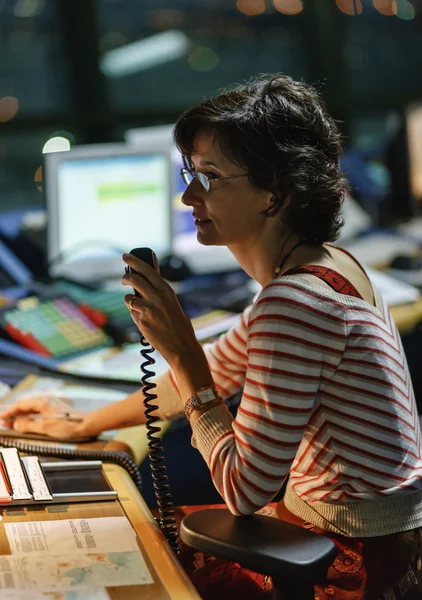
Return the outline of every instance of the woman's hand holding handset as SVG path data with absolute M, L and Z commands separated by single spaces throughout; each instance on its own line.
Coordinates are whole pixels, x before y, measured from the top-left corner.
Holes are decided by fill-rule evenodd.
M 160 353 L 170 366 L 182 356 L 187 356 L 200 350 L 200 345 L 196 338 L 191 321 L 183 311 L 173 289 L 159 274 L 158 262 L 154 253 L 148 248 L 133 249 L 130 254 L 123 254 L 123 260 L 128 266 L 122 280 L 123 285 L 133 286 L 134 294 L 125 295 L 125 303 L 130 310 L 132 318 L 148 342 Z
M 134 295 L 130 294 L 125 297 L 125 303 L 130 310 L 132 318 L 149 344 L 159 352 L 168 363 L 176 377 L 179 393 L 183 400 L 187 400 L 195 391 L 204 387 L 213 385 L 213 379 L 203 350 L 196 338 L 191 321 L 183 311 L 171 286 L 161 277 L 157 268 L 158 263 L 154 254 L 150 249 L 135 249 L 129 254 L 123 254 L 123 260 L 129 266 L 122 280 L 123 285 L 131 285 L 134 290 Z

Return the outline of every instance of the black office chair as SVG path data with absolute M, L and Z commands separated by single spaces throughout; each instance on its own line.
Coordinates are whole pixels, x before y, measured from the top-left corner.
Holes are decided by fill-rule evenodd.
M 274 518 L 258 515 L 235 517 L 226 509 L 206 509 L 186 515 L 181 524 L 180 535 L 185 544 L 199 550 L 227 560 L 237 562 L 243 567 L 259 573 L 271 576 L 273 583 L 273 600 L 314 600 L 313 585 L 323 583 L 328 569 L 334 558 L 336 551 L 335 545 L 329 538 Z

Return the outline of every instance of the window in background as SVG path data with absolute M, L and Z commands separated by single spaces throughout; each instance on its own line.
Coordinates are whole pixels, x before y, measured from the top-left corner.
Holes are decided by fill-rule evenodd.
M 272 2 L 209 0 L 160 1 L 144 0 L 141 7 L 130 0 L 99 0 L 100 40 L 103 70 L 108 78 L 112 107 L 122 113 L 146 110 L 177 112 L 226 85 L 241 81 L 264 72 L 283 72 L 298 78 L 308 79 L 309 73 L 303 14 L 285 15 L 274 7 L 282 8 L 282 1 Z M 296 10 L 300 10 L 301 4 L 295 1 Z
M 71 111 L 73 99 L 70 88 L 69 70 L 64 49 L 64 42 L 60 26 L 58 11 L 58 2 L 47 0 L 0 0 L 0 210 L 4 220 L 4 211 L 25 209 L 29 207 L 42 207 L 44 203 L 42 191 L 42 178 L 43 146 L 66 121 L 66 117 Z
M 396 14 L 386 13 L 387 2 L 376 0 L 362 0 L 363 12 L 358 16 L 348 16 L 339 12 L 339 17 L 345 32 L 345 54 L 349 77 L 350 105 L 355 114 L 359 114 L 362 110 L 378 110 L 398 108 L 408 101 L 422 96 L 421 80 L 418 75 L 422 61 L 422 2 L 418 0 L 396 0 L 390 3 Z
M 58 20 L 57 3 L 45 0 L 0 0 L 0 97 L 16 97 L 19 103 L 19 109 L 16 119 L 55 113 L 62 113 L 69 109 L 70 102 L 69 83 L 63 53 L 63 42 Z

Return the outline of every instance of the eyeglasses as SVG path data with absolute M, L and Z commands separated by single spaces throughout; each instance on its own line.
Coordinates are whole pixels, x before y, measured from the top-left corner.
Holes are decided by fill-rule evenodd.
M 248 176 L 244 174 L 226 177 L 220 177 L 215 180 L 208 178 L 206 174 L 199 172 L 194 173 L 186 168 L 182 168 L 180 172 L 182 178 L 184 183 L 188 186 L 192 182 L 195 177 L 202 186 L 207 193 L 210 189 L 211 185 L 211 181 L 218 181 L 239 178 Z

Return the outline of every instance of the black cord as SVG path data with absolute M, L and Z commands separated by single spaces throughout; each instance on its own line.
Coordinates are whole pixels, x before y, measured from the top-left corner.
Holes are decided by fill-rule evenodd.
M 160 419 L 154 412 L 158 409 L 157 405 L 151 403 L 158 398 L 152 391 L 157 385 L 150 380 L 155 373 L 147 368 L 156 363 L 151 354 L 155 351 L 141 333 L 140 342 L 143 347 L 140 352 L 144 360 L 141 364 L 140 368 L 143 374 L 141 379 L 146 421 L 145 426 L 147 430 L 146 436 L 148 440 L 149 454 L 154 490 L 160 517 L 158 523 L 170 546 L 178 557 L 179 553 L 179 538 L 174 509 L 174 505 L 166 472 L 166 467 L 164 463 L 164 450 L 159 436 L 160 428 L 155 425 Z
M 120 451 L 82 450 L 63 448 L 59 446 L 47 447 L 37 444 L 22 442 L 8 438 L 0 437 L 0 447 L 15 448 L 19 451 L 28 454 L 46 457 L 53 457 L 61 459 L 67 458 L 71 459 L 90 460 L 100 460 L 103 462 L 109 462 L 123 467 L 130 475 L 140 493 L 142 485 L 140 472 L 137 466 L 127 453 Z

